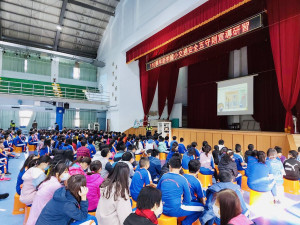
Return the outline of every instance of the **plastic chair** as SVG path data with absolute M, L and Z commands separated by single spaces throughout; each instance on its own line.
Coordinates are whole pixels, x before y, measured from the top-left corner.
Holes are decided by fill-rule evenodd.
M 243 176 L 245 176 L 245 170 L 239 170 L 238 172 Z
M 292 180 L 284 179 L 284 183 L 283 184 L 284 188 L 284 192 L 287 193 L 291 194 L 298 195 L 300 194 L 300 182 L 297 180 Z
M 158 218 L 158 225 L 177 225 L 177 217 L 170 217 L 163 214 L 159 217 L 161 218 Z
M 178 225 L 181 225 L 183 220 L 187 217 L 185 216 L 183 217 L 178 217 L 177 222 Z M 192 222 L 192 225 L 201 225 L 200 221 L 198 220 L 200 219 L 196 220 L 193 224 Z
M 185 174 L 189 174 L 189 170 L 186 169 L 182 169 Z
M 135 160 L 138 161 L 140 161 L 142 154 L 136 154 L 135 156 Z
M 29 217 L 31 207 L 25 206 L 25 215 L 23 223 L 23 225 L 26 225 L 27 221 Z
M 132 199 L 132 197 L 130 197 L 132 202 L 132 209 L 136 208 L 137 206 L 137 202 Z
M 12 214 L 15 215 L 23 214 L 25 213 L 25 209 L 26 205 L 19 200 L 20 196 L 18 193 L 15 193 L 14 200 L 14 205 Z
M 215 164 L 215 168 L 217 172 L 218 174 L 219 172 L 218 165 Z
M 160 153 L 159 154 L 159 159 L 162 160 L 166 160 L 166 153 L 162 152 Z
M 242 190 L 250 192 L 251 189 L 249 188 L 247 184 L 247 179 L 249 179 L 245 176 L 242 176 L 242 181 L 241 188 Z
M 210 186 L 212 185 L 212 175 L 204 175 L 200 173 L 198 175 L 198 179 L 199 179 L 201 183 L 203 188 L 206 189 Z
M 96 216 L 96 212 L 88 212 L 88 214 L 92 216 Z
M 18 153 L 22 153 L 23 148 L 21 147 L 16 147 L 14 144 L 13 146 L 13 152 Z
M 268 194 L 268 192 L 258 192 L 251 189 L 250 190 L 249 204 L 250 206 L 261 201 L 262 203 L 264 199 L 266 194 Z

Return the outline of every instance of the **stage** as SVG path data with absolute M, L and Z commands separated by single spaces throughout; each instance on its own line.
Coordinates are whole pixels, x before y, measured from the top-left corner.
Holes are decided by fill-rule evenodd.
M 221 130 L 199 129 L 177 128 L 172 128 L 172 136 L 176 136 L 178 141 L 182 136 L 184 139 L 184 144 L 187 145 L 194 141 L 198 142 L 198 146 L 201 146 L 204 140 L 208 142 L 212 147 L 218 144 L 218 140 L 223 139 L 225 142 L 225 146 L 232 149 L 234 148 L 235 144 L 241 144 L 243 151 L 247 150 L 248 144 L 254 144 L 256 150 L 261 150 L 267 152 L 268 148 L 273 148 L 276 146 L 282 147 L 283 153 L 287 158 L 288 150 L 297 150 L 298 146 L 296 146 L 295 140 L 297 140 L 298 135 L 294 135 L 281 132 L 271 132 L 253 131 Z M 129 134 L 142 135 L 146 135 L 146 127 L 140 127 L 138 128 L 131 128 L 123 132 L 127 135 Z M 152 133 L 157 129 L 154 127 Z M 170 140 L 172 139 L 170 136 Z

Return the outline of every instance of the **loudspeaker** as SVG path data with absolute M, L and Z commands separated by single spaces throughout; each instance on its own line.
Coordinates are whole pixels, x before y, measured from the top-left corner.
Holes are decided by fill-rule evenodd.
M 69 103 L 64 103 L 64 109 L 69 109 Z

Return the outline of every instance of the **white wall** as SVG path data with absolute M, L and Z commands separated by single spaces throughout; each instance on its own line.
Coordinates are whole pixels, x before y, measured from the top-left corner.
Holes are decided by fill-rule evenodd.
M 138 62 L 133 62 L 127 65 L 126 62 L 126 51 L 130 49 L 157 32 L 205 2 L 207 0 L 201 0 L 197 1 L 191 0 L 135 0 L 123 0 L 118 5 L 116 12 L 116 16 L 111 18 L 103 37 L 102 41 L 98 50 L 98 59 L 104 61 L 106 66 L 100 69 L 99 81 L 99 85 L 105 86 L 111 97 L 110 107 L 107 113 L 107 118 L 111 120 L 111 130 L 123 131 L 133 126 L 135 120 L 143 119 L 143 111 L 140 90 Z M 117 90 L 114 89 L 117 85 Z

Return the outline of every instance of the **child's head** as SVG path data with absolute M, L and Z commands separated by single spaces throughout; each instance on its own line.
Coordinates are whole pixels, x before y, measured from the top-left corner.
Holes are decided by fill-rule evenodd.
M 149 186 L 143 187 L 139 194 L 137 200 L 137 208 L 140 210 L 149 209 L 155 213 L 156 217 L 159 217 L 160 214 L 162 214 L 163 207 L 162 200 L 162 195 L 160 190 L 156 188 Z
M 219 174 L 219 178 L 220 182 L 232 182 L 233 178 L 230 172 L 226 171 L 227 170 L 222 170 Z
M 34 166 L 36 162 L 37 161 L 33 161 L 38 159 L 38 157 L 33 154 L 31 155 L 29 155 L 25 161 L 21 169 L 20 170 L 21 173 L 24 169 L 28 169 L 29 168 L 29 164 L 31 164 L 31 166 Z
M 184 142 L 184 138 L 180 138 L 180 142 L 183 143 Z
M 207 141 L 203 141 L 202 144 L 202 146 L 204 146 L 208 145 L 208 142 Z M 192 144 L 193 146 L 193 143 Z
M 166 136 L 165 139 L 167 142 L 169 140 L 169 136 Z
M 89 166 L 91 163 L 91 159 L 88 157 L 80 157 L 79 160 L 77 160 L 81 166 L 83 170 L 87 170 Z
M 22 134 L 22 130 L 18 129 L 20 130 L 17 130 L 17 136 L 20 136 Z
M 122 156 L 122 161 L 129 161 L 127 162 L 133 163 L 134 159 L 132 153 L 130 152 L 125 152 Z
M 46 178 L 43 182 L 47 181 L 48 179 L 49 181 L 52 176 L 56 177 L 59 182 L 66 181 L 70 176 L 68 170 L 68 166 L 64 163 L 58 163 L 55 165 L 52 164 L 50 171 Z
M 79 194 L 80 190 L 81 192 L 81 187 L 85 187 L 86 185 L 86 177 L 83 175 L 78 174 L 76 175 L 72 175 L 67 181 L 67 185 L 66 189 L 70 191 L 73 196 L 74 196 L 78 203 L 82 202 L 81 201 L 81 196 Z
M 111 153 L 109 149 L 110 148 L 105 148 L 101 150 L 101 156 L 105 158 L 110 158 L 111 157 Z
M 171 172 L 175 170 L 181 169 L 181 159 L 179 155 L 178 157 L 177 153 L 174 157 L 174 154 L 169 161 L 169 168 Z
M 215 151 L 219 151 L 219 146 L 217 145 L 215 145 L 214 148 Z
M 289 150 L 288 158 L 295 158 L 296 159 L 298 154 L 297 151 L 293 150 L 291 150 L 290 152 Z
M 149 161 L 148 157 L 141 157 L 140 162 L 139 160 L 139 164 L 140 168 L 143 168 L 148 169 L 150 165 L 150 161 Z
M 102 163 L 98 160 L 94 160 L 96 161 L 92 161 L 90 165 L 90 169 L 92 173 L 90 174 L 96 173 L 100 173 L 102 169 Z
M 178 149 L 178 143 L 176 142 L 175 141 L 172 145 L 172 149 L 170 149 L 174 152 L 176 152 Z
M 277 152 L 277 156 L 280 158 L 282 155 L 282 148 L 278 146 L 276 146 L 274 147 Z
M 271 159 L 275 159 L 277 156 L 277 151 L 275 149 L 271 148 L 269 148 L 267 152 L 267 156 Z
M 211 150 L 211 146 L 209 145 L 207 145 L 203 147 L 203 152 L 204 152 L 207 157 L 208 155 Z
M 159 138 L 159 142 L 164 142 L 165 139 L 161 136 Z
M 197 174 L 199 173 L 200 167 L 201 165 L 199 160 L 193 159 L 195 160 L 190 160 L 190 163 L 189 161 L 188 166 L 189 172 L 195 174 L 193 173 Z
M 146 151 L 149 158 L 150 156 L 153 157 L 159 158 L 159 151 L 155 149 L 150 149 Z
M 236 193 L 236 192 L 231 189 L 224 189 L 216 194 L 216 200 L 214 205 L 213 206 L 213 210 L 215 215 L 221 219 L 221 224 L 228 224 L 231 219 L 241 214 L 242 212 L 241 206 L 239 198 Z
M 218 145 L 224 145 L 224 140 L 220 139 L 218 143 L 220 144 Z
M 32 131 L 29 132 L 30 136 L 34 137 L 32 136 L 34 136 L 34 132 Z
M 82 139 L 81 142 L 81 146 L 86 146 L 87 144 L 87 140 L 86 139 Z
M 241 145 L 240 144 L 236 144 L 235 147 L 235 149 L 236 153 L 240 153 L 241 151 Z
M 248 146 L 248 150 L 253 151 L 254 149 L 254 145 L 253 144 L 249 144 Z
M 257 158 L 258 156 L 258 162 L 261 163 L 265 164 L 266 160 L 266 156 L 265 152 L 261 151 L 258 151 Z

